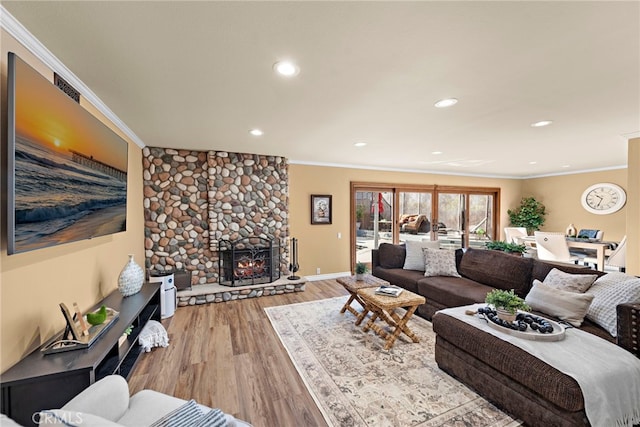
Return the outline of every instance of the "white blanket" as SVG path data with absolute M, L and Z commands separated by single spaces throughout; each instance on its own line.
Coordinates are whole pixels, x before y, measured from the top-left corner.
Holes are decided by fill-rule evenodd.
M 471 306 L 451 308 L 439 311 L 439 313 L 448 315 L 463 321 L 514 345 L 530 353 L 551 366 L 575 379 L 581 388 L 585 403 L 585 411 L 591 425 L 595 427 L 606 426 L 631 426 L 640 422 L 640 360 L 629 352 L 618 346 L 584 331 L 572 328 L 566 330 L 565 339 L 554 342 L 533 341 L 520 338 L 496 330 L 489 326 L 485 320 L 475 316 L 466 315 L 464 310 L 486 306 L 486 304 L 476 304 Z

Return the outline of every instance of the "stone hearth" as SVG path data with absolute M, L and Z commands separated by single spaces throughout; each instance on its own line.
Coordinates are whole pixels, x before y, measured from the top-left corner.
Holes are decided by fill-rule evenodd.
M 210 284 L 194 286 L 191 290 L 178 291 L 178 306 L 189 306 L 230 301 L 289 293 L 304 291 L 307 279 L 303 277 L 296 280 L 290 280 L 284 277 L 271 283 L 232 287 L 224 286 L 217 284 Z

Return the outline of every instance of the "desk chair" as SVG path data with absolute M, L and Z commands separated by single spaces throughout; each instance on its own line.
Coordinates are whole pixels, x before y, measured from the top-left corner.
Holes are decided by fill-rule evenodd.
M 534 234 L 536 243 L 537 255 L 538 259 L 542 260 L 566 263 L 576 263 L 580 259 L 576 256 L 572 256 L 569 251 L 564 233 L 552 232 L 545 232 L 535 231 Z
M 625 235 L 615 249 L 605 251 L 605 267 L 607 266 L 615 268 L 622 272 L 626 272 L 626 244 L 627 236 Z M 597 263 L 597 259 L 594 257 L 585 257 L 582 261 L 586 264 L 593 264 L 596 270 L 598 268 Z
M 505 235 L 505 241 L 508 243 L 512 243 L 519 244 L 519 242 L 516 238 L 521 236 L 526 237 L 527 235 L 527 231 L 525 227 L 504 227 Z

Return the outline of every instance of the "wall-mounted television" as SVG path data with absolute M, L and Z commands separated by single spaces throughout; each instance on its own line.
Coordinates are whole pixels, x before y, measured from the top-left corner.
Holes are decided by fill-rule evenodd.
M 9 53 L 7 82 L 8 104 L 8 162 L 7 191 L 8 255 L 125 231 L 126 226 L 127 175 L 128 143 L 57 87 L 13 53 Z

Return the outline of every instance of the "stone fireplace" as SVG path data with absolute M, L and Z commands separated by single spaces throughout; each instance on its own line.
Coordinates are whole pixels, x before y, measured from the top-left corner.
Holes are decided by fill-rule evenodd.
M 216 151 L 206 152 L 149 147 L 144 147 L 143 152 L 144 207 L 145 223 L 145 268 L 151 272 L 168 272 L 185 269 L 189 274 L 194 293 L 200 285 L 217 285 L 227 281 L 222 275 L 225 263 L 222 257 L 225 249 L 230 243 L 252 238 L 272 242 L 270 249 L 269 280 L 278 278 L 288 271 L 288 162 L 284 157 Z M 239 277 L 238 282 L 245 283 L 266 280 L 254 277 L 259 269 L 252 267 L 256 271 L 243 270 L 248 277 Z M 233 286 L 238 286 L 236 280 L 232 278 Z
M 219 241 L 220 258 L 219 263 L 220 267 L 219 280 L 220 285 L 233 287 L 269 283 L 273 282 L 280 278 L 280 254 L 279 245 L 272 239 L 265 239 L 256 237 L 232 241 Z

